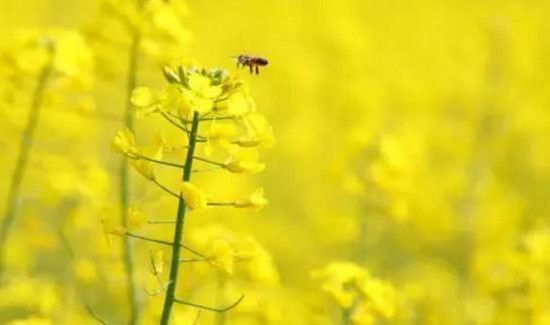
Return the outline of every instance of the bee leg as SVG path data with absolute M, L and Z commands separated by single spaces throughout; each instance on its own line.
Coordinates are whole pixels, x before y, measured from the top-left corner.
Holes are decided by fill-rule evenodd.
M 253 72 L 253 65 L 251 64 L 249 64 L 249 69 L 251 75 Z
M 255 71 L 258 76 L 259 74 L 259 65 L 256 65 L 255 67 Z
M 238 61 L 236 64 L 237 69 L 239 69 L 240 65 Z

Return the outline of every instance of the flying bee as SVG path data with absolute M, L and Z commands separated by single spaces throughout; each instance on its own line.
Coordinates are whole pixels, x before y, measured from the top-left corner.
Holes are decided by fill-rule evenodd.
M 259 67 L 262 66 L 267 66 L 268 64 L 268 60 L 264 58 L 255 56 L 245 55 L 240 55 L 232 58 L 236 59 L 237 64 L 237 68 L 241 67 L 243 68 L 247 66 L 249 67 L 249 70 L 251 74 L 252 74 L 254 70 L 256 74 L 259 74 Z

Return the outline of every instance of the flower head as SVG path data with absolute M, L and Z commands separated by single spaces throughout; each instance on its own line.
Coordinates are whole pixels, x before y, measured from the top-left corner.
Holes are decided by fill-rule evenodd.
M 217 267 L 221 270 L 229 274 L 233 274 L 234 270 L 234 263 L 235 255 L 233 250 L 230 245 L 226 240 L 221 239 L 217 239 L 212 242 L 211 253 L 208 258 L 208 261 Z
M 382 280 L 375 278 L 365 269 L 353 263 L 347 262 L 332 262 L 324 268 L 313 272 L 311 276 L 323 280 L 322 289 L 332 297 L 342 309 L 348 310 L 352 308 L 356 318 L 369 319 L 379 316 L 388 319 L 394 317 L 396 306 L 396 295 L 395 290 L 391 284 Z
M 192 183 L 188 182 L 183 182 L 181 186 L 181 194 L 185 202 L 186 207 L 190 210 L 201 211 L 207 209 L 207 201 L 205 193 Z
M 134 156 L 139 152 L 135 146 L 135 138 L 133 132 L 126 128 L 124 130 L 118 131 L 113 141 L 113 144 L 116 149 L 125 155 L 130 156 Z
M 235 203 L 235 207 L 240 208 L 247 208 L 251 207 L 258 211 L 264 207 L 269 204 L 269 202 L 265 196 L 264 190 L 263 188 L 259 188 L 252 193 L 247 197 L 243 199 L 237 200 Z

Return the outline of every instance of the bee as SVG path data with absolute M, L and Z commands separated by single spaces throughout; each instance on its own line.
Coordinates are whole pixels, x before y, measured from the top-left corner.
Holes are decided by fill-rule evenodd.
M 255 71 L 256 74 L 259 74 L 259 67 L 262 66 L 267 66 L 268 64 L 268 60 L 264 58 L 255 56 L 245 55 L 240 55 L 232 58 L 236 59 L 237 64 L 237 68 L 241 67 L 243 68 L 247 66 L 249 67 L 249 70 L 251 74 Z

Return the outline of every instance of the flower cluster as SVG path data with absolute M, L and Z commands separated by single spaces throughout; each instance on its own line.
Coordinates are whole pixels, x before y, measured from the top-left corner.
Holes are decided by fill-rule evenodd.
M 394 287 L 389 283 L 374 277 L 365 269 L 356 264 L 349 262 L 334 262 L 329 264 L 323 269 L 313 271 L 311 276 L 322 281 L 322 290 L 326 292 L 334 300 L 344 313 L 344 317 L 352 324 L 372 324 L 378 319 L 392 319 L 396 312 L 397 299 Z
M 135 114 L 143 118 L 153 115 L 158 115 L 190 137 L 192 116 L 197 113 L 198 123 L 205 124 L 206 131 L 196 134 L 196 142 L 203 145 L 203 156 L 193 156 L 194 160 L 210 166 L 209 170 L 221 169 L 234 173 L 257 173 L 263 170 L 265 165 L 258 161 L 260 147 L 270 147 L 275 143 L 271 127 L 263 116 L 255 111 L 255 106 L 243 81 L 229 76 L 223 70 L 215 69 L 210 70 L 181 66 L 173 68 L 165 67 L 164 72 L 169 85 L 158 92 L 146 87 L 139 87 L 132 93 L 132 102 L 136 108 Z M 170 146 L 163 140 L 157 140 L 153 146 L 141 148 L 137 147 L 133 133 L 127 129 L 118 132 L 114 140 L 114 145 L 123 154 L 132 160 L 132 166 L 147 179 L 156 183 L 155 168 L 160 165 L 176 167 L 184 167 L 180 164 L 163 161 L 165 153 L 170 152 L 174 146 Z M 263 208 L 268 202 L 261 187 L 248 196 L 229 202 L 221 202 L 209 201 L 203 191 L 189 182 L 183 182 L 180 190 L 191 210 L 201 210 L 210 205 L 230 205 L 240 208 Z
M 217 170 L 224 170 L 231 173 L 258 173 L 264 169 L 264 164 L 258 161 L 260 148 L 273 146 L 274 140 L 272 130 L 266 119 L 257 112 L 253 101 L 244 82 L 220 69 L 206 69 L 180 65 L 162 69 L 168 85 L 158 91 L 145 87 L 138 87 L 132 92 L 131 100 L 135 108 L 135 114 L 142 119 L 159 117 L 165 121 L 168 126 L 180 132 L 179 144 L 170 144 L 168 140 L 162 137 L 156 140 L 152 146 L 138 147 L 133 133 L 128 128 L 117 133 L 113 142 L 116 149 L 130 160 L 133 167 L 147 180 L 158 186 L 163 192 L 177 199 L 179 204 L 176 216 L 174 238 L 172 242 L 164 242 L 172 246 L 170 274 L 167 282 L 161 279 L 161 268 L 157 258 L 152 258 L 152 269 L 159 282 L 162 291 L 167 291 L 161 322 L 166 322 L 170 317 L 172 303 L 186 303 L 175 297 L 175 287 L 178 275 L 178 268 L 173 266 L 188 261 L 204 261 L 227 274 L 233 274 L 235 262 L 240 259 L 252 258 L 235 251 L 227 240 L 220 238 L 212 240 L 207 246 L 208 253 L 193 252 L 198 256 L 190 260 L 180 258 L 180 250 L 183 244 L 182 233 L 186 211 L 201 212 L 210 207 L 227 207 L 260 209 L 268 204 L 262 188 L 257 189 L 249 195 L 230 201 L 215 201 L 202 189 L 190 180 L 193 174 Z M 177 189 L 170 189 L 157 174 L 157 167 L 175 168 L 183 172 Z M 107 231 L 113 234 L 154 241 L 150 238 L 138 235 L 123 228 L 107 226 Z M 178 151 L 184 155 L 183 163 L 168 160 L 166 156 L 177 155 Z M 230 307 L 232 308 L 241 301 L 243 297 Z

